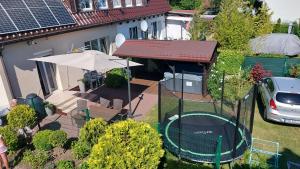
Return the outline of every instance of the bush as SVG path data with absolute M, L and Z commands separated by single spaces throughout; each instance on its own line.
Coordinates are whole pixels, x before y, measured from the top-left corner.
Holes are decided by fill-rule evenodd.
M 157 168 L 161 158 L 165 152 L 162 148 L 162 141 L 158 133 L 148 124 L 131 120 L 121 122 L 115 123 L 108 127 L 104 135 L 100 137 L 98 143 L 93 147 L 89 158 L 87 162 L 90 168 L 131 168 L 148 169 Z
M 250 73 L 250 77 L 252 81 L 257 83 L 257 82 L 261 81 L 264 77 L 268 77 L 272 76 L 272 73 L 269 71 L 265 70 L 262 64 L 258 63 L 256 63 L 253 67 Z
M 40 150 L 30 151 L 28 150 L 24 152 L 23 158 L 24 162 L 28 164 L 33 168 L 43 168 L 44 166 L 50 158 L 50 156 L 48 152 L 46 151 Z
M 90 154 L 91 148 L 91 147 L 88 143 L 80 141 L 76 141 L 78 142 L 73 142 L 71 148 L 72 148 L 72 152 L 73 156 L 77 159 L 82 159 L 86 157 Z
M 56 130 L 58 131 L 52 131 L 52 135 L 51 133 L 49 137 L 50 142 L 53 147 L 63 147 L 67 141 L 67 133 L 61 130 Z
M 7 116 L 8 124 L 14 127 L 14 128 L 21 129 L 25 127 L 26 126 L 33 126 L 36 121 L 36 115 L 35 110 L 30 107 L 27 105 L 18 105 L 12 109 L 8 114 Z
M 106 127 L 107 123 L 102 119 L 101 118 L 97 118 L 92 120 L 91 120 L 84 125 L 83 128 L 80 129 L 79 138 L 80 141 L 83 142 L 89 143 L 92 146 L 97 143 L 100 136 L 104 134 Z
M 8 151 L 14 151 L 18 149 L 19 147 L 18 136 L 16 131 L 9 125 L 2 127 L 0 127 L 0 133 L 3 137 L 6 144 L 8 148 Z
M 86 161 L 84 162 L 83 163 L 79 165 L 79 169 L 89 169 L 88 163 Z
M 43 130 L 45 131 L 40 131 L 35 134 L 33 138 L 33 141 L 32 141 L 35 148 L 39 150 L 43 150 L 47 151 L 52 149 L 53 148 L 50 140 L 50 137 L 53 132 L 54 131 L 48 130 Z
M 59 130 L 55 131 L 49 130 L 42 130 L 44 131 L 40 131 L 34 135 L 33 140 L 33 144 L 36 149 L 48 151 L 54 147 L 63 147 L 64 145 L 67 141 L 67 134 L 63 131 Z
M 107 76 L 105 80 L 105 84 L 107 87 L 114 88 L 120 88 L 125 82 L 126 84 L 126 77 L 122 69 L 115 69 L 107 73 Z
M 300 77 L 300 64 L 296 64 L 298 65 L 291 65 L 288 71 L 288 75 L 291 77 L 298 78 L 296 77 Z
M 59 160 L 56 166 L 57 169 L 74 169 L 75 167 L 74 162 L 73 161 L 65 160 L 61 160 L 60 162 Z

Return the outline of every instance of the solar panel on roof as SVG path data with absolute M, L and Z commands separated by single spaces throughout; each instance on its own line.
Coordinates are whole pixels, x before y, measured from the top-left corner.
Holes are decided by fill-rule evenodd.
M 75 24 L 73 19 L 65 8 L 63 4 L 60 0 L 0 0 L 0 7 L 2 6 L 4 8 L 0 8 L 0 22 L 1 26 L 0 30 L 0 34 L 11 33 L 19 31 L 32 30 L 42 28 L 53 27 L 57 26 Z
M 6 13 L 5 12 L 1 6 L 0 7 L 0 26 L 1 24 L 0 29 L 0 34 L 3 33 L 12 32 L 16 32 L 17 30 L 17 29 L 13 24 Z

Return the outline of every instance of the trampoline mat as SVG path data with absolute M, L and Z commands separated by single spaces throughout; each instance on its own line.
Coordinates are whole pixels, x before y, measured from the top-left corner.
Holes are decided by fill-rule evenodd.
M 250 144 L 251 139 L 249 131 L 243 126 L 239 125 L 237 137 L 236 141 L 237 149 L 235 155 L 233 155 L 233 152 L 236 124 L 227 118 L 211 114 L 197 112 L 199 113 L 187 113 L 181 116 L 181 132 L 179 135 L 179 121 L 178 117 L 174 116 L 166 119 L 163 125 L 164 143 L 166 148 L 173 153 L 179 155 L 179 145 L 181 146 L 180 157 L 191 161 L 202 162 L 214 163 L 215 159 L 217 144 L 218 137 L 222 135 L 222 140 L 221 163 L 228 162 L 239 157 L 243 154 Z

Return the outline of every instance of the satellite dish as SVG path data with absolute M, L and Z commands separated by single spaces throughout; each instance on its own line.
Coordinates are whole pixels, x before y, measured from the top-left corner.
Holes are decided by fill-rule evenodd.
M 116 36 L 115 40 L 117 48 L 118 47 L 119 48 L 126 40 L 125 36 L 121 33 L 118 33 Z
M 148 27 L 148 23 L 144 20 L 142 21 L 140 27 L 141 25 L 141 30 L 143 31 L 147 31 Z

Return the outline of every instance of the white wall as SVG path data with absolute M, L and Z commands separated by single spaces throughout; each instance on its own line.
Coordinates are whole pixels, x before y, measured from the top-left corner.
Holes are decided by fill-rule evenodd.
M 190 40 L 190 36 L 189 32 L 186 28 L 186 23 L 191 21 L 193 19 L 190 17 L 184 17 L 170 16 L 168 17 L 167 18 L 167 39 L 170 40 Z
M 282 21 L 283 22 L 292 22 L 296 21 L 299 22 L 300 16 L 300 0 L 264 0 L 273 13 L 272 18 L 273 22 L 276 22 L 280 17 Z
M 162 40 L 165 39 L 166 35 L 165 22 L 165 16 L 158 16 L 160 17 L 155 16 L 154 19 L 152 16 L 151 18 L 147 17 L 146 20 L 148 24 L 148 32 L 149 32 L 148 36 L 150 39 L 152 35 L 151 32 L 151 23 L 156 21 L 157 23 L 158 35 L 158 39 Z M 141 21 L 135 20 L 136 21 L 123 22 L 120 24 L 116 24 L 117 30 L 118 33 L 122 33 L 125 37 L 127 39 L 131 38 L 130 37 L 129 32 L 129 28 L 137 26 L 138 30 L 138 36 L 140 40 L 141 38 L 141 29 L 140 24 L 142 20 Z
M 13 93 L 15 97 L 24 97 L 30 93 L 37 93 L 42 97 L 42 91 L 37 70 L 36 62 L 27 60 L 34 57 L 34 53 L 47 50 L 52 49 L 54 55 L 60 54 L 64 54 L 70 51 L 71 47 L 79 48 L 84 46 L 84 42 L 103 37 L 109 37 L 111 43 L 114 39 L 116 34 L 116 30 L 115 26 L 111 25 L 105 26 L 79 31 L 52 36 L 46 38 L 42 38 L 34 40 L 34 44 L 30 45 L 26 42 L 21 42 L 5 46 L 3 52 L 3 58 Z M 72 68 L 68 68 L 64 66 L 59 66 L 57 70 L 56 77 L 57 82 L 58 80 L 58 89 L 64 90 L 73 87 L 77 85 L 77 80 L 81 78 L 83 71 L 79 69 Z M 0 93 L 2 93 L 1 88 L 0 89 Z

